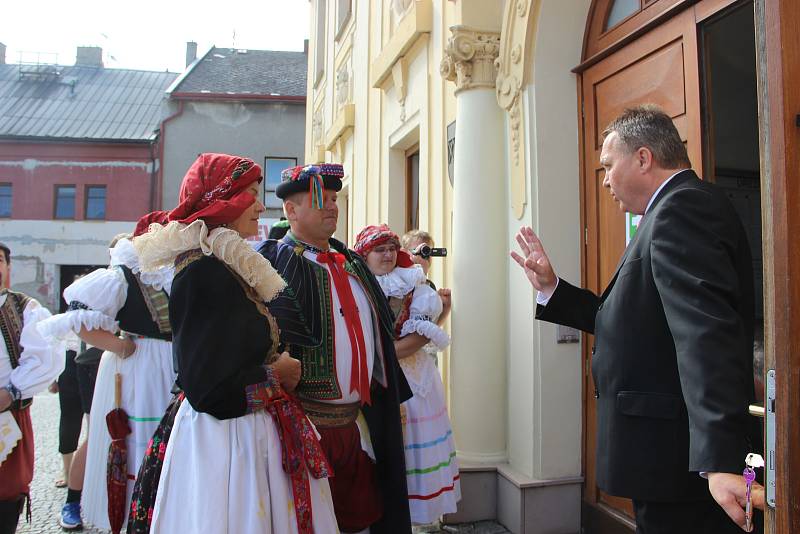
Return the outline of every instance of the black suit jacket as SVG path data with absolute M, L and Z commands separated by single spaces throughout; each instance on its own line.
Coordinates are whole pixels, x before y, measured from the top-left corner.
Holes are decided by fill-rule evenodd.
M 743 226 L 729 200 L 718 188 L 700 180 L 692 170 L 675 175 L 657 195 L 624 253 L 613 279 L 600 297 L 561 280 L 547 305 L 537 307 L 537 319 L 569 325 L 595 335 L 592 364 L 597 410 L 597 485 L 609 494 L 651 501 L 683 501 L 709 498 L 707 483 L 697 472 L 742 472 L 745 456 L 757 442 L 757 425 L 748 414 L 748 405 L 754 398 L 752 361 L 754 306 L 754 292 L 751 254 Z

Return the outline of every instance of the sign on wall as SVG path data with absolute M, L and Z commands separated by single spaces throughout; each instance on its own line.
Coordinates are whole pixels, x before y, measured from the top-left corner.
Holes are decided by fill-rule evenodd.
M 642 217 L 641 215 L 637 215 L 627 212 L 625 217 L 626 225 L 626 247 L 633 238 L 635 234 Z

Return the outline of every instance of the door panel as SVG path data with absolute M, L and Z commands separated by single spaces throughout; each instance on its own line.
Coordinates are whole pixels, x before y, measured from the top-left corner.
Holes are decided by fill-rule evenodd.
M 687 149 L 694 168 L 702 170 L 701 127 L 697 28 L 693 9 L 688 9 L 585 71 L 581 80 L 583 111 L 583 199 L 586 234 L 584 262 L 584 285 L 600 294 L 612 276 L 625 247 L 625 216 L 602 186 L 603 170 L 599 163 L 603 129 L 628 106 L 651 102 L 662 107 L 674 120 Z M 585 439 L 586 463 L 585 499 L 591 504 L 632 517 L 632 508 L 629 500 L 606 495 L 595 486 L 595 398 L 591 376 L 587 376 L 585 393 L 586 433 Z M 588 338 L 584 348 L 585 358 L 590 359 L 593 340 Z

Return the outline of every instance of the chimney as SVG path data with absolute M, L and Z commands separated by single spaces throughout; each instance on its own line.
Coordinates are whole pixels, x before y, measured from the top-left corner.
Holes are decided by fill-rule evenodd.
M 102 54 L 102 48 L 94 46 L 78 46 L 77 51 L 75 66 L 103 67 Z
M 304 42 L 304 54 L 308 55 L 309 43 L 309 39 L 305 39 Z
M 6 53 L 6 45 L 2 43 L 0 43 L 0 65 L 6 64 L 6 59 L 5 61 Z
M 186 49 L 185 66 L 187 67 L 196 60 L 197 56 L 197 43 L 193 41 L 186 42 Z

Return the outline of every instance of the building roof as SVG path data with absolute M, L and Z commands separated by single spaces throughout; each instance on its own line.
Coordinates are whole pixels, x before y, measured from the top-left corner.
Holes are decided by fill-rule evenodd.
M 165 91 L 179 74 L 174 73 L 78 66 L 36 65 L 0 65 L 0 137 L 37 138 L 52 138 L 78 140 L 142 141 L 151 139 L 162 118 Z
M 307 54 L 303 52 L 249 50 L 212 47 L 204 56 L 193 63 L 169 91 L 173 97 L 234 96 L 254 98 L 263 97 L 267 99 L 273 98 L 304 99 L 306 94 L 307 64 Z

